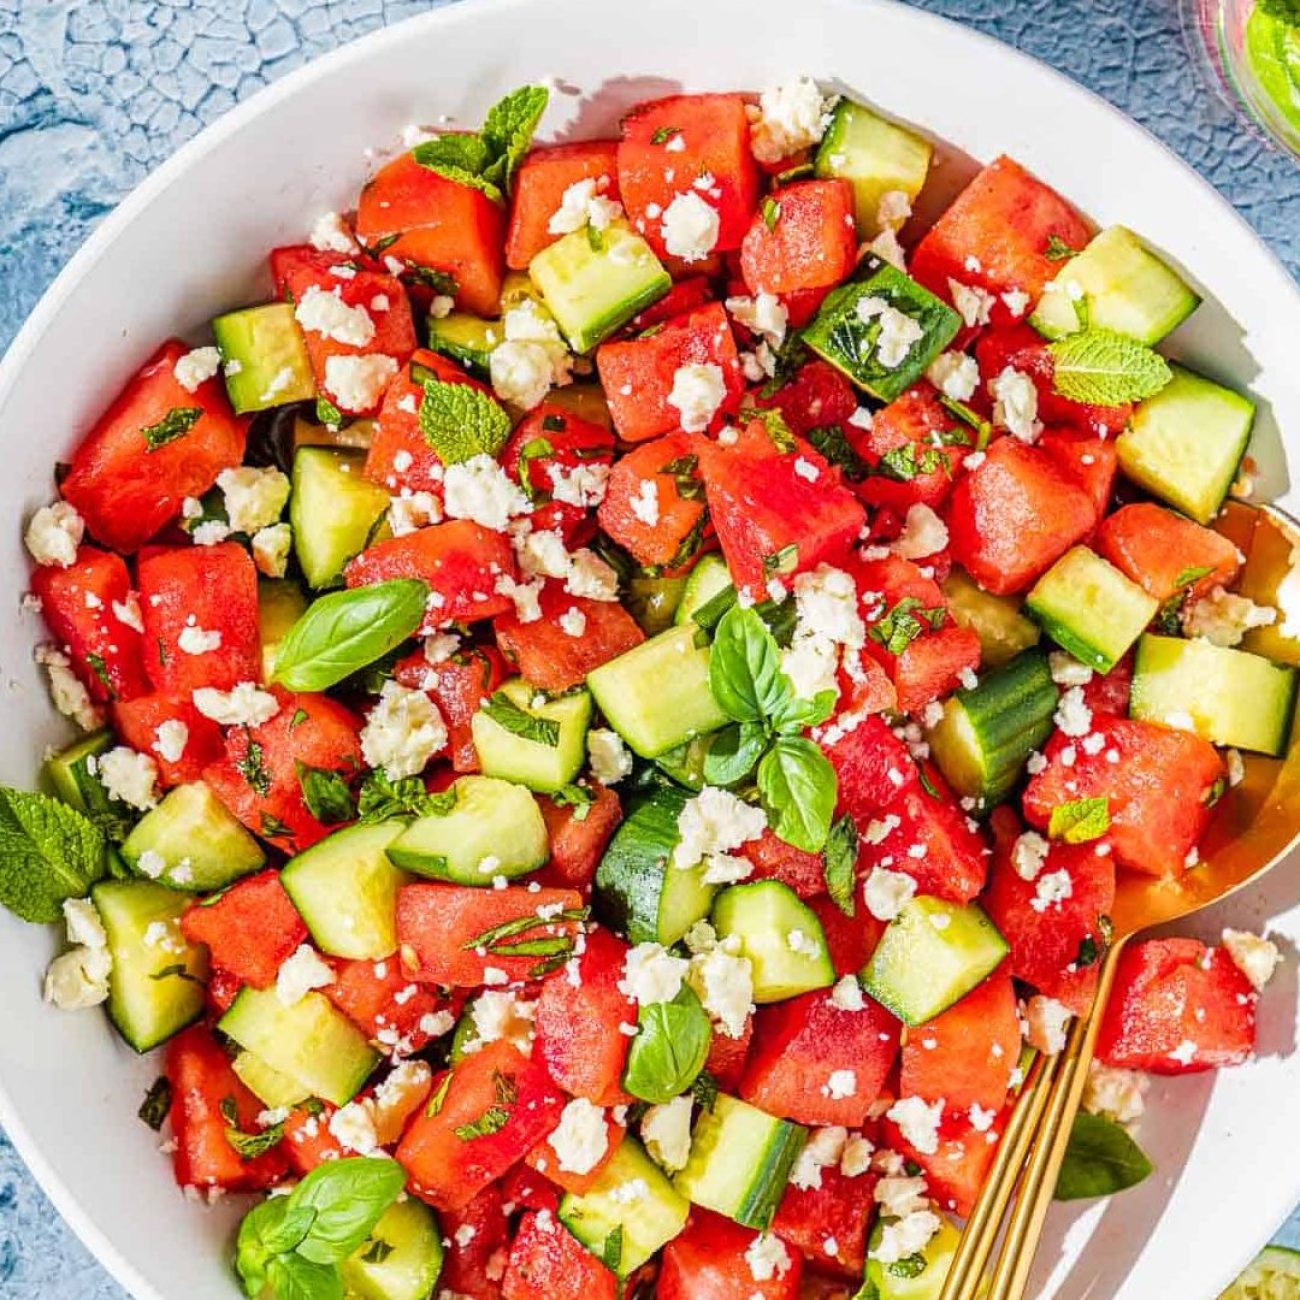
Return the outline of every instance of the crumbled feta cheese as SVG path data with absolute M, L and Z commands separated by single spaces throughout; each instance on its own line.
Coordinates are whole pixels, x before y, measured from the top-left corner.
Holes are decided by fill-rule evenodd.
M 905 191 L 897 190 L 890 190 L 882 193 L 877 205 L 876 218 L 877 224 L 883 229 L 896 231 L 902 227 L 910 217 L 913 211 L 911 199 Z
M 885 226 L 866 246 L 867 250 L 885 262 L 906 273 L 906 259 L 904 250 L 895 230 Z
M 46 972 L 43 987 L 43 997 L 46 1002 L 62 1010 L 79 1010 L 103 1004 L 109 994 L 109 978 L 112 967 L 111 957 L 106 947 L 94 947 L 78 945 L 53 960 Z
M 1009 313 L 1015 318 L 1022 317 L 1027 309 L 1031 300 L 1030 295 L 1022 290 L 1014 288 L 1003 292 L 1000 296 Z
M 526 577 L 539 576 L 557 578 L 564 578 L 569 570 L 569 556 L 560 533 L 556 530 L 532 531 L 525 520 L 513 536 L 516 555 L 522 571 Z
M 1277 621 L 1277 610 L 1273 607 L 1257 605 L 1248 598 L 1227 592 L 1221 587 L 1216 587 L 1209 593 L 1186 606 L 1182 613 L 1182 624 L 1185 635 L 1192 638 L 1202 638 L 1217 646 L 1230 648 L 1238 646 L 1247 632 L 1252 628 L 1270 626 Z
M 1083 687 L 1075 686 L 1065 691 L 1061 696 L 1053 720 L 1060 731 L 1065 735 L 1076 738 L 1086 736 L 1092 729 L 1093 716 L 1084 696 Z
M 671 1173 L 684 1168 L 688 1161 L 691 1143 L 692 1102 L 689 1095 L 681 1095 L 664 1104 L 651 1106 L 642 1117 L 640 1128 L 641 1138 L 650 1156 L 663 1168 Z
M 290 524 L 281 522 L 260 529 L 251 537 L 251 552 L 258 571 L 267 577 L 278 578 L 283 577 L 287 570 L 288 557 L 292 544 L 292 530 Z
M 505 1039 L 526 1052 L 533 1038 L 533 1023 L 536 1013 L 536 1003 L 519 999 L 510 991 L 484 990 L 471 1005 L 471 1017 L 480 1045 Z
M 159 797 L 157 788 L 158 770 L 156 762 L 149 756 L 124 746 L 117 746 L 98 756 L 96 772 L 109 796 L 141 811 L 156 806 Z
M 150 879 L 159 879 L 167 869 L 167 863 L 161 854 L 154 850 L 147 848 L 139 857 L 136 863 L 136 867 L 140 874 Z
M 314 949 L 306 944 L 302 944 L 280 965 L 276 980 L 276 993 L 278 1001 L 285 1007 L 295 1006 L 311 991 L 328 986 L 334 982 L 334 973 Z
M 797 615 L 795 631 L 790 645 L 782 654 L 782 667 L 799 697 L 810 699 L 825 689 L 838 692 L 837 672 L 842 654 L 849 663 L 865 644 L 866 628 L 858 609 L 857 587 L 850 574 L 822 563 L 816 570 L 799 574 L 793 584 Z
M 649 528 L 654 528 L 659 523 L 660 511 L 657 480 L 652 479 L 642 479 L 637 491 L 631 498 L 630 507 L 635 518 Z
M 977 328 L 989 324 L 991 308 L 997 303 L 994 295 L 977 286 L 969 286 L 949 277 L 948 286 L 953 304 L 968 328 Z
M 521 583 L 509 575 L 503 573 L 497 577 L 494 586 L 495 593 L 507 596 L 514 604 L 516 617 L 524 624 L 540 621 L 542 614 L 539 598 L 544 585 L 542 579 L 534 579 L 525 583 Z
M 831 1072 L 823 1091 L 828 1098 L 835 1100 L 849 1098 L 855 1096 L 857 1092 L 857 1076 L 853 1070 L 842 1069 Z
M 303 294 L 295 309 L 295 319 L 305 332 L 317 333 L 323 337 L 351 346 L 364 347 L 373 340 L 375 333 L 374 323 L 364 306 L 351 306 L 343 301 L 340 286 L 328 291 L 311 284 Z
M 688 959 L 671 956 L 660 944 L 649 942 L 639 944 L 630 949 L 625 958 L 622 978 L 618 981 L 618 988 L 629 999 L 643 1005 L 671 1001 L 678 993 L 689 966 Z
M 137 632 L 143 632 L 143 621 L 136 594 L 131 591 L 123 602 L 114 601 L 110 603 L 114 616 L 125 626 Z
M 908 1259 L 924 1250 L 932 1238 L 942 1225 L 938 1216 L 930 1210 L 921 1210 L 896 1221 L 883 1223 L 879 1244 L 869 1253 L 872 1258 L 887 1266 Z
M 837 1166 L 845 1151 L 848 1140 L 848 1130 L 840 1126 L 826 1126 L 814 1130 L 805 1144 L 792 1169 L 790 1181 L 794 1186 L 804 1190 L 817 1189 L 822 1186 L 822 1169 Z
M 108 941 L 96 905 L 89 899 L 68 898 L 61 904 L 67 939 L 70 944 L 84 946 L 88 948 L 104 948 Z
M 455 298 L 448 295 L 435 295 L 430 301 L 429 315 L 435 319 L 443 319 L 451 313 L 455 306 Z
M 316 250 L 350 254 L 358 252 L 358 245 L 347 225 L 339 213 L 331 211 L 323 214 L 315 221 L 309 236 L 309 241 Z
M 1086 686 L 1092 679 L 1094 670 L 1080 662 L 1066 651 L 1052 651 L 1049 655 L 1049 662 L 1052 679 L 1057 685 L 1068 688 Z
M 155 730 L 155 741 L 152 747 L 159 756 L 169 763 L 179 762 L 183 755 L 189 738 L 189 730 L 187 724 L 180 720 L 168 719 L 158 725 Z
M 42 566 L 67 568 L 75 562 L 77 550 L 84 535 L 85 523 L 77 510 L 69 502 L 57 501 L 36 511 L 27 528 L 24 541 L 30 555 Z
M 752 297 L 738 296 L 726 299 L 725 307 L 735 320 L 757 334 L 761 335 L 771 347 L 779 347 L 784 340 L 788 325 L 788 310 L 775 294 L 761 291 Z
M 988 1133 L 997 1117 L 997 1111 L 993 1109 L 986 1109 L 981 1107 L 976 1103 L 972 1103 L 967 1112 L 972 1127 L 978 1132 Z
M 956 401 L 966 402 L 973 396 L 978 387 L 980 376 L 978 364 L 973 356 L 959 352 L 947 351 L 935 358 L 926 371 L 926 377 L 932 385 L 948 397 Z
M 906 359 L 915 344 L 923 338 L 925 332 L 917 321 L 881 297 L 873 295 L 859 299 L 855 310 L 859 319 L 866 324 L 878 317 L 880 326 L 875 345 L 876 360 L 886 369 L 895 369 Z
M 558 1127 L 549 1135 L 548 1143 L 556 1153 L 560 1170 L 580 1175 L 588 1174 L 599 1164 L 609 1149 L 609 1138 L 604 1109 L 583 1098 L 575 1098 L 568 1103 L 562 1113 Z
M 173 367 L 173 374 L 179 384 L 188 392 L 195 393 L 201 385 L 215 376 L 219 371 L 222 359 L 218 348 L 210 346 L 193 349 L 177 359 Z
M 562 631 L 567 635 L 574 638 L 580 638 L 585 634 L 587 623 L 587 615 L 576 606 L 572 606 L 560 615 L 557 621 Z
M 260 400 L 266 403 L 271 403 L 293 383 L 294 373 L 292 367 L 286 366 L 278 370 L 268 383 L 266 389 L 260 394 Z M 232 369 L 237 363 L 236 359 L 226 364 L 225 370 L 227 375 L 239 372 Z
M 926 1183 L 924 1177 L 888 1176 L 880 1179 L 873 1192 L 874 1199 L 881 1207 L 882 1213 L 891 1217 L 902 1218 L 927 1208 L 930 1200 L 926 1194 Z
M 751 146 L 753 154 L 762 163 L 775 164 L 795 153 L 818 143 L 828 127 L 835 97 L 824 97 L 813 78 L 805 75 L 763 91 L 751 129 Z
M 902 531 L 891 547 L 893 553 L 905 559 L 915 560 L 923 559 L 947 548 L 949 537 L 947 526 L 931 507 L 920 501 L 909 506 Z
M 1037 832 L 1026 831 L 1019 835 L 1013 846 L 1011 858 L 1012 866 L 1017 875 L 1027 882 L 1032 882 L 1038 877 L 1042 870 L 1050 849 L 1049 842 Z
M 372 710 L 360 735 L 363 756 L 368 766 L 383 769 L 392 780 L 417 775 L 423 770 L 431 758 L 445 747 L 449 734 L 439 709 L 425 691 L 405 688 L 393 679 L 383 683 L 378 703 Z
M 548 220 L 548 233 L 561 235 L 580 230 L 588 226 L 596 230 L 603 230 L 623 215 L 622 205 L 602 195 L 609 187 L 609 177 L 602 176 L 598 178 L 583 178 L 569 185 L 563 193 L 560 206 Z
M 339 1109 L 329 1118 L 328 1131 L 343 1148 L 362 1156 L 372 1155 L 379 1149 L 378 1138 L 371 1110 L 366 1104 L 350 1102 Z
M 1038 417 L 1038 394 L 1032 378 L 1008 365 L 999 375 L 989 382 L 989 390 L 994 399 L 993 419 L 995 424 L 1008 430 L 1013 436 L 1027 443 L 1034 443 L 1042 431 L 1042 424 Z
M 800 929 L 796 928 L 789 931 L 786 937 L 786 945 L 792 953 L 815 959 L 822 954 L 822 946 L 813 938 Z
M 1253 933 L 1227 928 L 1222 933 L 1222 944 L 1236 966 L 1247 978 L 1257 991 L 1262 991 L 1271 979 L 1281 958 L 1278 947 L 1271 941 Z
M 220 648 L 222 641 L 222 633 L 216 630 L 206 630 L 193 625 L 183 627 L 177 639 L 178 648 L 184 653 L 195 656 L 215 651 Z
M 619 735 L 611 729 L 593 728 L 587 732 L 587 750 L 593 776 L 602 784 L 607 786 L 616 784 L 633 771 L 633 760 L 630 752 Z
M 715 946 L 695 953 L 690 961 L 687 979 L 706 1010 L 726 1037 L 738 1039 L 743 1036 L 748 1018 L 754 1008 L 752 965 L 749 959 L 721 946 Z
M 290 485 L 288 477 L 278 469 L 243 466 L 224 470 L 217 476 L 217 483 L 224 495 L 226 513 L 232 530 L 251 536 L 263 528 L 271 525 L 278 520 L 289 497 Z
M 499 532 L 505 531 L 512 517 L 529 513 L 533 507 L 527 497 L 493 457 L 481 452 L 467 460 L 446 467 L 444 479 L 444 509 L 447 517 L 470 519 L 484 527 Z
M 944 1102 L 941 1098 L 929 1104 L 922 1098 L 913 1096 L 900 1099 L 891 1106 L 886 1116 L 896 1123 L 905 1140 L 920 1153 L 931 1155 L 938 1151 L 938 1127 L 943 1115 Z
M 557 464 L 548 468 L 552 484 L 552 494 L 555 500 L 584 509 L 592 508 L 600 505 L 606 495 L 610 470 L 609 464 L 597 462 L 566 467 Z
M 192 702 L 199 713 L 224 726 L 239 726 L 258 727 L 273 718 L 279 711 L 279 702 L 273 694 L 262 690 L 253 682 L 240 682 L 231 691 L 223 691 L 213 688 L 197 688 L 192 695 Z
M 853 1134 L 847 1138 L 840 1161 L 839 1167 L 841 1174 L 849 1178 L 859 1177 L 869 1171 L 874 1147 L 870 1140 L 858 1134 Z
M 661 227 L 664 244 L 668 253 L 689 263 L 706 259 L 716 246 L 720 230 L 720 219 L 718 210 L 705 201 L 695 190 L 676 195 L 663 214 Z
M 1082 1100 L 1083 1108 L 1091 1114 L 1106 1116 L 1121 1124 L 1130 1124 L 1141 1118 L 1145 1108 L 1144 1092 L 1147 1085 L 1147 1077 L 1132 1070 L 1109 1067 L 1094 1059 L 1090 1064 Z
M 761 808 L 748 804 L 729 791 L 705 785 L 699 794 L 686 802 L 678 818 L 679 840 L 673 851 L 673 865 L 679 868 L 690 868 L 720 855 L 728 855 L 749 841 L 760 838 L 767 825 L 766 815 Z
M 680 414 L 681 427 L 686 432 L 703 432 L 708 426 L 727 395 L 722 368 L 714 363 L 688 363 L 676 369 L 672 387 L 667 400 Z
M 46 670 L 52 702 L 59 712 L 72 720 L 83 730 L 92 731 L 103 725 L 104 711 L 92 701 L 86 688 L 72 670 L 70 658 L 51 644 L 37 645 L 34 655 L 35 661 Z
M 1195 1060 L 1199 1051 L 1197 1044 L 1192 1040 L 1184 1039 L 1168 1054 L 1170 1059 L 1184 1066 L 1190 1066 Z
M 830 1001 L 837 1009 L 848 1012 L 862 1011 L 865 1007 L 865 1001 L 859 981 L 855 975 L 846 975 L 837 981 L 832 990 Z
M 867 877 L 864 887 L 864 900 L 868 910 L 876 919 L 887 922 L 892 921 L 916 893 L 916 880 L 909 875 L 876 865 Z
M 1055 1055 L 1064 1049 L 1066 1041 L 1066 1031 L 1072 1015 L 1064 1005 L 1055 999 L 1036 994 L 1028 1000 L 1025 1011 L 1026 1041 L 1037 1050 L 1047 1055 Z
M 603 602 L 612 602 L 618 600 L 618 577 L 614 569 L 591 550 L 583 548 L 572 554 L 565 589 L 569 594 Z
M 218 519 L 212 519 L 201 523 L 192 530 L 191 537 L 195 545 L 202 546 L 214 546 L 223 542 L 230 536 L 231 530 L 229 526 L 225 521 Z
M 383 354 L 370 354 L 361 356 L 345 355 L 328 357 L 325 366 L 325 387 L 343 410 L 354 413 L 369 411 L 377 406 L 386 386 L 397 372 L 398 366 L 393 358 Z
M 762 1282 L 785 1276 L 792 1265 L 792 1259 L 782 1239 L 769 1232 L 760 1232 L 746 1249 L 744 1255 L 751 1276 L 755 1282 Z
M 539 344 L 525 341 L 507 341 L 500 344 L 492 351 L 489 361 L 490 373 L 493 390 L 500 399 L 530 410 L 545 398 L 551 387 L 552 365 L 546 349 Z
M 1062 869 L 1037 876 L 1036 893 L 1030 904 L 1035 912 L 1044 913 L 1054 905 L 1058 905 L 1072 896 L 1073 890 L 1072 880 L 1068 870 Z

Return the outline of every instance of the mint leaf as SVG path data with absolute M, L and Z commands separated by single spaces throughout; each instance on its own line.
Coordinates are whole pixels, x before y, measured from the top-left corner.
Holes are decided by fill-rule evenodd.
M 710 658 L 710 689 L 717 703 L 728 716 L 740 722 L 761 722 L 775 712 L 792 693 L 790 682 L 781 670 L 780 652 L 774 637 L 754 609 L 734 605 L 722 618 L 716 628 Z
M 767 195 L 761 202 L 761 213 L 764 224 L 769 232 L 774 232 L 780 217 L 781 209 L 780 202 Z
M 1211 566 L 1189 566 L 1180 572 L 1174 582 L 1174 591 L 1161 605 L 1155 619 L 1156 630 L 1166 635 L 1178 636 L 1181 632 L 1181 617 L 1189 595 L 1189 589 L 1196 583 L 1214 571 Z
M 412 156 L 418 164 L 443 176 L 447 179 L 480 190 L 495 203 L 503 203 L 504 197 L 499 185 L 486 177 L 485 173 L 492 161 L 492 157 L 482 137 L 476 133 L 449 133 L 419 144 L 412 151 Z
M 510 1112 L 502 1106 L 495 1105 L 490 1107 L 474 1121 L 457 1126 L 453 1131 L 456 1137 L 463 1141 L 470 1141 L 495 1134 L 505 1127 L 510 1118 Z
M 505 693 L 499 690 L 481 704 L 480 711 L 508 732 L 529 741 L 552 748 L 559 745 L 560 726 L 557 721 L 536 716 L 518 705 Z
M 315 819 L 325 825 L 332 825 L 352 820 L 357 815 L 351 792 L 345 779 L 338 771 L 306 765 L 299 760 L 295 760 L 299 784 L 308 810 Z
M 201 407 L 173 407 L 162 420 L 154 424 L 142 427 L 140 432 L 150 453 L 183 436 L 191 430 L 204 413 Z
M 467 384 L 429 380 L 424 383 L 424 393 L 419 407 L 418 418 L 422 435 L 445 465 L 464 462 L 481 453 L 495 457 L 511 433 L 510 417 L 502 406 L 489 395 Z
M 761 421 L 768 436 L 778 451 L 784 454 L 792 453 L 798 449 L 794 433 L 779 408 L 762 408 L 746 407 L 739 411 L 738 418 L 743 424 L 756 420 Z
M 1112 330 L 1101 328 L 1088 328 L 1048 345 L 1054 367 L 1053 383 L 1057 394 L 1075 402 L 1108 406 L 1143 400 L 1157 394 L 1172 379 L 1172 372 L 1162 356 L 1135 340 Z
M 226 1129 L 225 1136 L 228 1143 L 243 1160 L 251 1160 L 266 1153 L 279 1144 L 283 1137 L 284 1131 L 284 1123 L 278 1123 L 256 1133 L 247 1133 L 237 1128 L 231 1127 Z
M 172 1098 L 171 1081 L 164 1075 L 158 1077 L 149 1089 L 137 1112 L 138 1118 L 154 1131 L 159 1131 L 168 1114 Z
M 1062 840 L 1069 844 L 1081 844 L 1097 839 L 1108 831 L 1110 825 L 1109 796 L 1099 796 L 1056 805 L 1051 811 L 1048 830 L 1050 838 Z
M 618 1272 L 621 1263 L 623 1247 L 623 1230 L 621 1225 L 617 1225 L 607 1234 L 600 1251 L 600 1257 L 606 1268 L 613 1272 Z
M 26 922 L 49 923 L 60 920 L 64 899 L 85 897 L 91 886 L 105 874 L 105 835 L 87 817 L 62 802 L 42 794 L 0 787 L 0 903 Z
M 421 817 L 431 815 L 447 815 L 455 806 L 457 798 L 454 788 L 431 795 L 417 776 L 392 780 L 380 769 L 369 774 L 361 788 L 358 800 L 359 821 L 363 824 L 371 824 L 399 817 Z
M 1077 255 L 1080 250 L 1075 249 L 1068 244 L 1057 234 L 1054 232 L 1049 234 L 1044 254 L 1047 260 L 1054 262 L 1066 261 Z
M 1152 1172 L 1153 1165 L 1136 1143 L 1121 1126 L 1101 1116 L 1081 1112 L 1076 1115 L 1066 1153 L 1058 1176 L 1055 1199 L 1070 1200 L 1106 1196 L 1133 1186 L 1142 1181 Z
M 650 139 L 651 145 L 660 145 L 665 144 L 675 136 L 681 134 L 681 128 L 674 126 L 667 126 L 658 128 L 654 131 Z
M 828 893 L 834 903 L 846 916 L 854 917 L 856 909 L 855 888 L 859 838 L 856 824 L 852 816 L 846 813 L 833 823 L 823 851 L 824 877 Z
M 622 1081 L 624 1089 L 634 1096 L 654 1104 L 666 1103 L 690 1087 L 703 1068 L 708 1056 L 712 1039 L 711 1021 L 691 986 L 684 983 L 672 1001 L 643 1004 L 638 1011 L 638 1034 L 631 1040 Z
M 285 635 L 277 655 L 273 680 L 294 691 L 321 692 L 386 655 L 412 635 L 424 620 L 429 592 L 428 585 L 419 579 L 402 578 L 329 594 L 314 601 Z
M 482 132 L 484 143 L 496 160 L 487 170 L 491 178 L 508 192 L 519 165 L 528 151 L 537 127 L 549 101 L 549 89 L 540 85 L 527 85 L 512 92 L 492 106 L 487 115 Z
M 892 654 L 901 655 L 912 641 L 923 634 L 927 626 L 932 630 L 941 630 L 946 620 L 947 612 L 944 607 L 925 608 L 916 597 L 905 597 L 888 610 L 883 618 L 868 629 L 868 635 Z
M 946 454 L 934 447 L 918 447 L 917 443 L 910 442 L 885 452 L 879 458 L 878 472 L 899 482 L 910 482 L 920 474 L 927 474 L 939 469 L 950 470 L 950 460 Z
M 1286 26 L 1300 28 L 1300 0 L 1257 0 L 1257 9 Z
M 366 1241 L 375 1225 L 403 1190 L 406 1176 L 402 1167 L 390 1158 L 357 1157 L 328 1162 L 309 1173 L 287 1198 L 291 1212 L 307 1206 L 315 1211 L 315 1218 L 308 1232 L 296 1248 L 297 1255 L 318 1264 L 334 1264 L 349 1257 Z
M 772 828 L 779 838 L 807 852 L 819 853 L 826 844 L 837 798 L 837 778 L 833 768 L 818 746 L 807 738 L 780 736 L 759 764 L 757 780 L 760 797 Z
M 831 464 L 840 468 L 845 479 L 850 482 L 858 482 L 867 477 L 871 471 L 838 425 L 828 425 L 810 428 L 805 435 L 808 442 Z

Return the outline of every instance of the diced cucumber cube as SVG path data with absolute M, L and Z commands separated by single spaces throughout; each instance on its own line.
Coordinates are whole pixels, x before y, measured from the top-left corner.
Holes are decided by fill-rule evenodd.
M 452 358 L 485 380 L 489 374 L 491 353 L 499 342 L 504 340 L 504 329 L 500 321 L 490 321 L 462 312 L 454 311 L 443 317 L 428 316 L 428 339 L 430 350 Z
M 308 585 L 315 590 L 340 585 L 346 563 L 367 546 L 389 506 L 389 492 L 361 477 L 366 454 L 358 450 L 323 447 L 300 447 L 294 456 L 290 512 L 295 552 Z
M 736 938 L 741 952 L 752 964 L 754 999 L 757 1004 L 782 1001 L 814 989 L 833 985 L 835 974 L 820 921 L 787 885 L 776 880 L 764 880 L 728 887 L 715 899 L 711 921 L 721 940 Z
M 340 1262 L 338 1266 L 346 1294 L 352 1300 L 427 1300 L 435 1294 L 435 1287 L 442 1268 L 444 1251 L 438 1220 L 431 1209 L 412 1196 L 391 1205 L 371 1231 L 367 1239 L 352 1256 Z
M 259 630 L 262 649 L 262 681 L 268 683 L 272 680 L 276 658 L 281 642 L 308 607 L 308 599 L 297 582 L 286 579 L 259 579 L 258 586 Z
M 591 695 L 583 688 L 552 698 L 517 676 L 503 684 L 490 700 L 474 714 L 471 723 L 475 747 L 483 774 L 509 780 L 543 793 L 554 793 L 577 778 L 586 762 L 586 736 L 592 712 Z M 530 719 L 540 721 L 544 726 L 530 728 Z
M 974 631 L 980 640 L 982 668 L 998 668 L 1040 641 L 1039 626 L 1021 613 L 1021 602 L 1018 598 L 998 595 L 984 591 L 961 569 L 954 567 L 941 584 L 949 610 L 958 626 Z
M 313 399 L 318 391 L 303 335 L 296 321 L 293 303 L 276 302 L 233 311 L 213 319 L 212 329 L 224 363 L 223 371 L 227 391 L 235 411 L 240 414 Z
M 300 1083 L 274 1070 L 252 1052 L 242 1050 L 231 1064 L 236 1075 L 268 1109 L 291 1107 L 308 1098 L 309 1094 Z

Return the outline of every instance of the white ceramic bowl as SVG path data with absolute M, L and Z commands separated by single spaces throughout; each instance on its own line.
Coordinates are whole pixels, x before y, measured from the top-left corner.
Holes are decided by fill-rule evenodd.
M 500 92 L 547 75 L 561 84 L 545 123 L 545 136 L 606 134 L 631 102 L 680 89 L 759 88 L 802 71 L 839 85 L 948 142 L 930 188 L 946 199 L 980 160 L 1008 151 L 1102 223 L 1121 221 L 1139 230 L 1205 289 L 1207 302 L 1170 342 L 1173 353 L 1263 400 L 1254 451 L 1276 496 L 1286 484 L 1278 426 L 1300 437 L 1300 388 L 1294 380 L 1300 297 L 1290 279 L 1223 200 L 1149 136 L 1104 103 L 1036 62 L 963 28 L 882 0 L 670 0 L 612 7 L 607 0 L 483 0 L 426 14 L 337 51 L 266 90 L 192 141 L 103 223 L 41 302 L 0 369 L 0 417 L 6 468 L 0 488 L 7 527 L 0 550 L 0 662 L 6 687 L 0 781 L 29 784 L 44 746 L 64 737 L 31 661 L 37 620 L 16 614 L 27 573 L 17 521 L 51 496 L 51 473 L 126 377 L 166 334 L 202 331 L 209 317 L 267 292 L 264 251 L 302 238 L 318 213 L 352 204 L 374 146 L 392 145 L 406 122 L 475 123 Z M 236 1293 L 228 1268 L 228 1236 L 239 1207 L 199 1208 L 180 1199 L 155 1137 L 133 1114 L 159 1063 L 135 1058 L 97 1013 L 58 1014 L 40 1004 L 39 983 L 56 935 L 0 916 L 0 1118 L 62 1214 L 125 1286 L 142 1299 L 228 1300 Z M 1156 1084 L 1141 1136 L 1158 1173 L 1114 1202 L 1056 1211 L 1040 1263 L 1039 1293 L 1079 1300 L 1213 1297 L 1300 1199 L 1300 1165 L 1291 1154 L 1300 1122 L 1294 963 L 1264 999 L 1260 1059 L 1245 1069 Z M 1294 956 L 1300 928 L 1295 872 L 1284 870 L 1197 928 L 1269 922 Z

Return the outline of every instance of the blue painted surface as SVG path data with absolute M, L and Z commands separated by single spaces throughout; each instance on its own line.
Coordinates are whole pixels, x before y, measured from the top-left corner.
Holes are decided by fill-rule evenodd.
M 45 287 L 101 216 L 186 139 L 262 85 L 342 42 L 432 6 L 412 0 L 0 0 L 0 348 L 5 348 Z M 924 7 L 968 23 L 1037 55 L 1098 91 L 1163 138 L 1226 194 L 1300 279 L 1300 167 L 1247 131 L 1201 82 L 1183 41 L 1176 0 L 924 0 Z M 0 1134 L 0 1297 L 48 1300 L 123 1300 L 125 1293 L 107 1278 L 57 1216 Z M 1279 1239 L 1300 1247 L 1299 1213 L 1283 1227 Z

